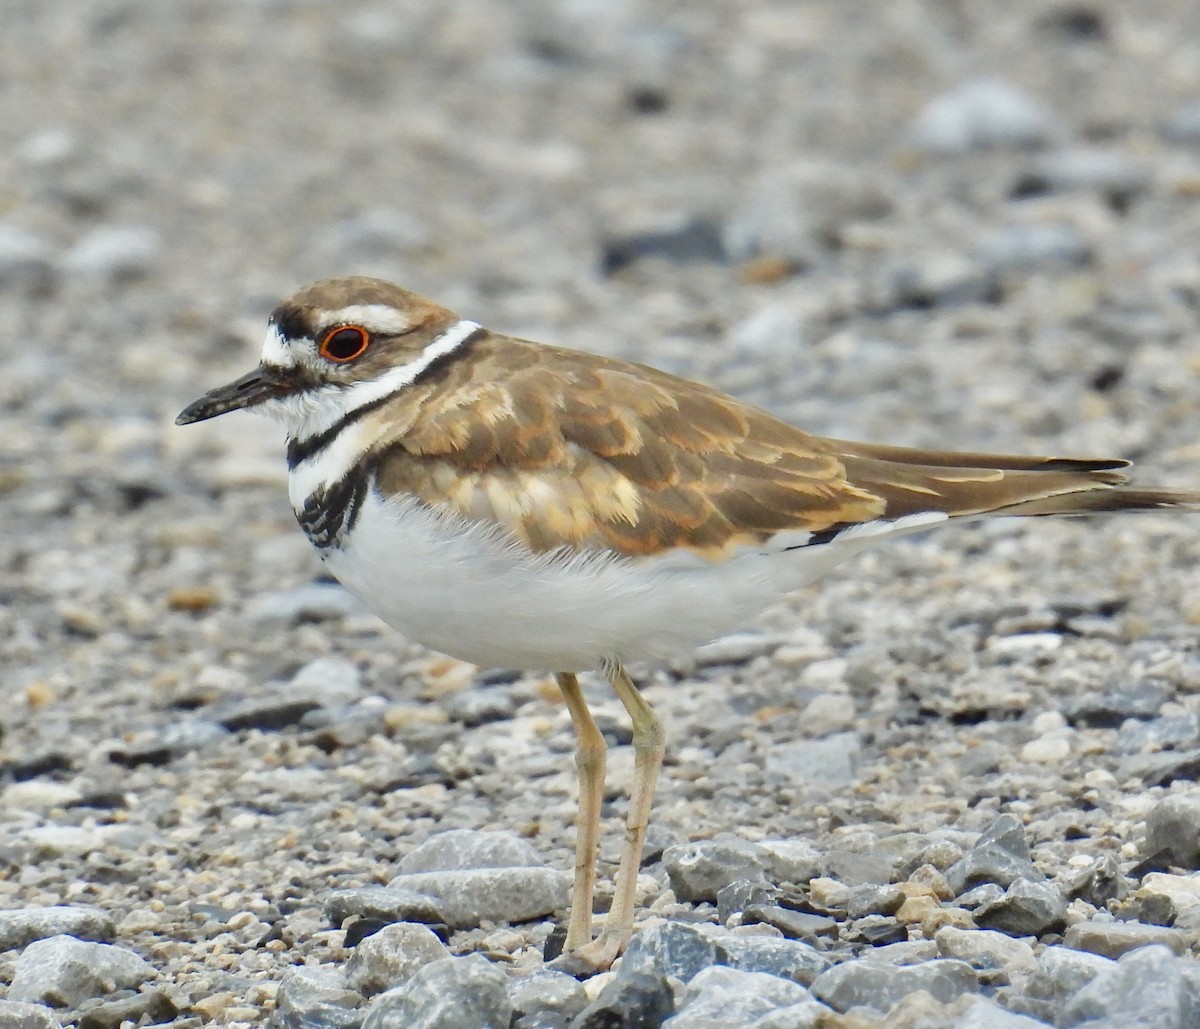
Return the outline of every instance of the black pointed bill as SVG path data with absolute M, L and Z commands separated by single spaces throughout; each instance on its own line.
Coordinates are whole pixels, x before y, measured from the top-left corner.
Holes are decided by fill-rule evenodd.
M 176 418 L 176 425 L 185 425 L 203 421 L 234 410 L 249 408 L 268 400 L 292 393 L 299 386 L 295 370 L 261 365 L 230 384 L 213 389 L 186 407 Z

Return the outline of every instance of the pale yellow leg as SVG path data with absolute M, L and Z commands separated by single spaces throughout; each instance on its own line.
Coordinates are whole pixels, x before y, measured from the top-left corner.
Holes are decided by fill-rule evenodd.
M 606 769 L 606 745 L 586 703 L 574 673 L 557 673 L 556 679 L 567 706 L 577 737 L 576 763 L 579 787 L 578 811 L 576 829 L 576 860 L 567 933 L 564 946 L 566 952 L 576 951 L 591 942 L 592 913 L 601 810 Z
M 655 788 L 665 749 L 665 733 L 660 721 L 621 666 L 615 662 L 606 664 L 605 671 L 617 695 L 631 716 L 633 729 L 632 740 L 635 751 L 635 770 L 622 852 L 615 881 L 614 899 L 603 930 L 596 940 L 574 951 L 572 956 L 581 963 L 600 969 L 607 968 L 622 951 L 630 938 L 635 911 L 635 897 L 642 852 Z

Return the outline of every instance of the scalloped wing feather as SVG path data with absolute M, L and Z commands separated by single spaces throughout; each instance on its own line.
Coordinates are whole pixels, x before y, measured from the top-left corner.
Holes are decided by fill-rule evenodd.
M 408 430 L 380 441 L 375 458 L 378 488 L 385 494 L 406 493 L 474 520 L 497 522 L 538 553 L 565 547 L 597 549 L 635 557 L 678 547 L 717 560 L 744 546 L 761 546 L 780 534 L 812 533 L 818 543 L 851 526 L 936 512 L 952 517 L 986 514 L 1063 513 L 1196 504 L 1197 494 L 1114 490 L 1125 480 L 1120 459 L 1081 460 L 927 451 L 821 439 L 711 389 L 651 368 L 488 333 L 463 356 L 396 401 L 416 408 L 397 422 Z

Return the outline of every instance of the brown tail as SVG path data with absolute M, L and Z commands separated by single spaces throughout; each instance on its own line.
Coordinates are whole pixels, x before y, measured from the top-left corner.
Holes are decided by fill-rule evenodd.
M 837 447 L 844 461 L 849 481 L 886 499 L 886 518 L 896 518 L 925 511 L 942 511 L 952 517 L 1072 515 L 1121 511 L 1200 510 L 1200 492 L 1126 487 L 1129 462 L 1121 459 L 1075 459 L 917 450 L 839 441 Z
M 1144 489 L 1094 485 L 1081 487 L 1076 491 L 1018 503 L 995 511 L 995 515 L 1031 516 L 1054 515 L 1068 515 L 1125 511 L 1200 510 L 1200 493 L 1165 489 Z

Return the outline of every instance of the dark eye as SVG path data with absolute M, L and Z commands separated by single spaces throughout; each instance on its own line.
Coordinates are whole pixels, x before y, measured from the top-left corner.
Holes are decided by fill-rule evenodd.
M 319 353 L 324 359 L 340 363 L 351 361 L 362 355 L 368 347 L 370 340 L 367 330 L 360 326 L 342 326 L 327 330 L 319 345 Z

